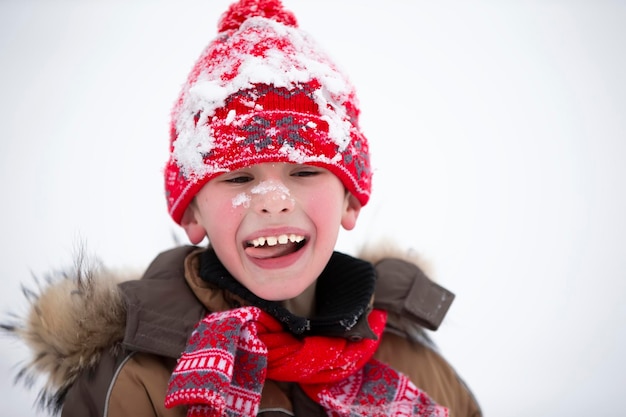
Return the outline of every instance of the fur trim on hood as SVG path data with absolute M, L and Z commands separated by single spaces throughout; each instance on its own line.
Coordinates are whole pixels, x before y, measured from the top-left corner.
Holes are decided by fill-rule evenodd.
M 17 373 L 15 381 L 30 386 L 41 376 L 46 376 L 45 383 L 38 396 L 37 402 L 40 408 L 58 411 L 62 405 L 58 403 L 82 370 L 94 367 L 98 362 L 103 352 L 108 349 L 118 350 L 123 339 L 126 311 L 117 284 L 122 281 L 139 277 L 139 275 L 133 277 L 106 270 L 99 264 L 88 264 L 83 254 L 77 256 L 75 266 L 68 271 L 52 273 L 44 278 L 43 282 L 36 280 L 34 290 L 23 286 L 22 291 L 29 304 L 29 311 L 22 317 L 13 314 L 10 319 L 0 324 L 0 328 L 24 342 L 32 353 L 31 358 Z
M 23 365 L 16 375 L 16 383 L 21 382 L 30 387 L 41 377 L 45 377 L 45 382 L 38 396 L 37 405 L 42 409 L 60 411 L 65 394 L 82 371 L 94 367 L 108 349 L 116 353 L 120 350 L 125 331 L 126 309 L 118 283 L 140 278 L 141 274 L 117 273 L 104 268 L 102 264 L 89 262 L 84 255 L 79 254 L 73 268 L 61 273 L 50 274 L 41 282 L 37 280 L 35 290 L 23 287 L 23 292 L 29 303 L 29 310 L 24 316 L 12 315 L 0 324 L 0 329 L 24 342 L 32 353 L 30 361 Z M 388 317 L 388 327 L 424 344 L 433 346 L 423 328 L 410 319 L 390 313 Z M 362 250 L 359 257 L 375 264 L 384 258 L 396 258 L 416 263 L 417 258 L 414 253 L 403 251 L 391 245 L 384 245 L 376 248 L 370 247 Z
M 414 264 L 420 268 L 431 280 L 434 275 L 434 269 L 429 261 L 428 261 L 415 250 L 411 248 L 407 249 L 403 249 L 390 240 L 382 240 L 372 244 L 367 244 L 362 246 L 359 250 L 357 256 L 375 265 L 385 258 L 390 258 L 399 259 Z

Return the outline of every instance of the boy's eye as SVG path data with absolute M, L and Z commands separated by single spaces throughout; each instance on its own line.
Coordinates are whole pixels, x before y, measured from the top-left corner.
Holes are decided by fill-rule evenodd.
M 225 182 L 237 184 L 240 184 L 248 182 L 252 180 L 252 178 L 248 176 L 247 176 L 239 175 L 241 176 L 236 176 L 230 177 L 225 179 Z
M 306 170 L 301 170 L 297 171 L 292 174 L 293 176 L 302 177 L 306 177 L 318 175 L 320 173 L 319 170 L 311 169 L 304 169 Z

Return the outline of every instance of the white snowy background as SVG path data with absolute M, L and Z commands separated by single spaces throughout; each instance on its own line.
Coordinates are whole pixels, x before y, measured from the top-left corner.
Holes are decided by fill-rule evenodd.
M 431 265 L 436 279 L 458 296 L 441 328 L 432 337 L 474 391 L 487 416 L 624 416 L 623 390 L 626 385 L 626 204 L 626 3 L 615 0 L 382 1 L 284 0 L 305 30 L 313 34 L 350 76 L 360 95 L 363 128 L 370 139 L 375 170 L 374 194 L 355 231 L 341 235 L 339 249 L 352 253 L 364 242 L 390 238 L 422 255 Z M 26 309 L 19 285 L 32 283 L 32 276 L 69 265 L 80 242 L 110 267 L 142 270 L 157 253 L 185 238 L 165 213 L 161 170 L 167 155 L 169 111 L 188 72 L 205 45 L 215 36 L 218 16 L 227 8 L 227 0 L 54 0 L 0 0 L 0 147 L 1 211 L 0 314 Z M 32 417 L 35 394 L 12 384 L 16 363 L 28 357 L 22 346 L 5 337 L 0 339 L 0 402 L 3 416 Z

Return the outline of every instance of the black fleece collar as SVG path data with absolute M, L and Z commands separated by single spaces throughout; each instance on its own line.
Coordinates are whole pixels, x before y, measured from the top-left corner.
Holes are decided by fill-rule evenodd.
M 278 302 L 265 300 L 257 296 L 232 277 L 222 264 L 213 250 L 209 249 L 199 256 L 199 275 L 201 279 L 221 289 L 229 291 L 265 311 L 281 322 L 287 330 L 297 336 L 314 335 L 336 336 L 354 338 L 375 338 L 365 319 L 371 307 L 372 296 L 374 292 L 376 277 L 375 269 L 371 263 L 335 251 L 329 262 L 317 281 L 315 307 L 315 317 L 303 317 L 294 315 Z

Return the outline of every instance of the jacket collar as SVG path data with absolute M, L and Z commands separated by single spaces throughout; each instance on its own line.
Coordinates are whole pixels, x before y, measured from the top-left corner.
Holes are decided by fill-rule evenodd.
M 177 359 L 184 350 L 189 336 L 198 322 L 207 312 L 185 280 L 185 258 L 197 248 L 190 246 L 182 246 L 162 253 L 151 263 L 141 280 L 122 282 L 120 287 L 124 295 L 127 309 L 127 320 L 123 345 L 130 350 L 147 352 Z
M 202 249 L 192 246 L 183 246 L 161 253 L 150 265 L 141 280 L 123 282 L 120 286 L 125 298 L 127 309 L 127 322 L 123 344 L 127 349 L 178 358 L 184 350 L 189 336 L 196 325 L 208 311 L 219 311 L 242 305 L 256 305 L 270 313 L 296 335 L 314 334 L 343 337 L 355 340 L 375 337 L 365 319 L 371 307 L 376 277 L 374 269 L 370 263 L 336 252 L 317 282 L 317 297 L 325 302 L 316 304 L 316 315 L 312 317 L 300 317 L 291 313 L 279 303 L 269 301 L 258 298 L 230 276 L 211 249 Z

